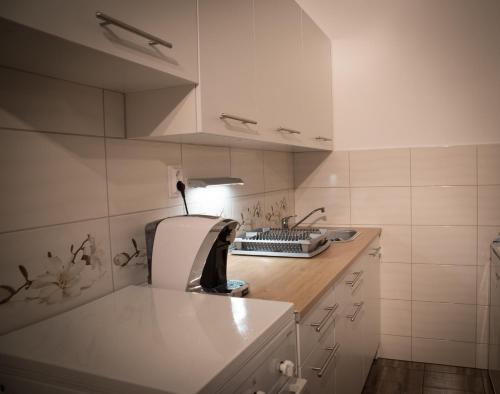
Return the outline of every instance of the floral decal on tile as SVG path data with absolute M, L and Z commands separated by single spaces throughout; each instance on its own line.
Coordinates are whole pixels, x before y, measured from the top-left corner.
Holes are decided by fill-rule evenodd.
M 124 267 L 136 265 L 146 265 L 146 250 L 139 248 L 136 240 L 132 237 L 131 242 L 134 249 L 132 253 L 127 252 L 123 252 L 116 254 L 113 258 L 113 263 L 120 267 Z
M 261 224 L 264 216 L 264 212 L 261 201 L 257 200 L 252 204 L 243 208 L 239 216 L 240 222 L 236 230 L 243 231 L 258 228 Z
M 272 227 L 281 227 L 281 219 L 288 215 L 289 209 L 289 205 L 287 197 L 283 197 L 269 206 L 267 213 L 266 211 L 265 217 L 267 224 Z
M 103 251 L 99 249 L 94 238 L 89 233 L 76 249 L 73 243 L 69 248 L 70 254 L 64 260 L 48 251 L 42 263 L 44 268 L 43 272 L 31 276 L 27 268 L 23 265 L 17 266 L 24 281 L 21 285 L 0 284 L 0 304 L 4 304 L 23 295 L 25 300 L 30 301 L 36 300 L 40 303 L 53 304 L 61 302 L 68 298 L 79 296 L 83 290 L 88 289 L 100 278 L 106 273 L 103 267 Z

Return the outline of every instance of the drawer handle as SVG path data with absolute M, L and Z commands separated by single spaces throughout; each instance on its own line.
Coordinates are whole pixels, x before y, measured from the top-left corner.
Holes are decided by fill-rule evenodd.
M 338 303 L 334 304 L 336 305 L 329 307 L 324 308 L 327 312 L 321 321 L 316 323 L 312 323 L 311 326 L 315 328 L 316 332 L 320 332 L 328 320 L 338 308 Z
M 280 127 L 276 130 L 279 132 L 285 132 L 289 134 L 301 134 L 301 132 L 297 130 L 287 128 L 283 127 Z
M 332 141 L 332 138 L 322 137 L 324 136 L 322 136 L 315 137 L 316 140 L 321 141 Z
M 126 23 L 101 12 L 97 11 L 95 15 L 99 19 L 104 21 L 100 23 L 101 26 L 114 25 L 125 30 L 140 36 L 150 41 L 147 43 L 152 46 L 160 44 L 170 49 L 173 48 L 173 44 L 141 30 Z
M 361 310 L 364 304 L 364 302 L 359 302 L 361 303 L 355 303 L 354 305 L 356 308 L 353 314 L 347 315 L 345 316 L 349 319 L 353 322 L 356 320 L 357 316 Z
M 338 352 L 340 347 L 340 346 L 339 342 L 333 347 L 329 347 L 324 350 L 331 352 L 327 358 L 324 363 L 322 367 L 313 367 L 312 370 L 317 372 L 317 377 L 321 378 L 323 376 L 332 360 L 333 360 Z
M 258 123 L 257 121 L 242 117 L 224 113 L 223 112 L 220 116 L 220 119 L 224 120 L 225 119 L 230 119 L 238 121 L 244 124 L 252 124 L 257 125 Z
M 358 282 L 361 277 L 363 273 L 363 270 L 357 272 L 353 272 L 354 278 L 353 280 L 349 280 L 345 282 L 346 284 L 352 286 L 350 287 L 354 287 L 357 282 Z

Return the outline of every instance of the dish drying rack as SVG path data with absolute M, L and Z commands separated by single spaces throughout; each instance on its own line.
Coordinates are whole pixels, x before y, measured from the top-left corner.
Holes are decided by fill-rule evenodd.
M 327 237 L 327 230 L 318 228 L 301 228 L 291 229 L 269 228 L 261 228 L 249 231 L 235 238 L 232 246 L 231 253 L 237 255 L 248 255 L 265 256 L 286 257 L 309 258 L 314 256 L 324 251 L 330 246 L 330 242 Z

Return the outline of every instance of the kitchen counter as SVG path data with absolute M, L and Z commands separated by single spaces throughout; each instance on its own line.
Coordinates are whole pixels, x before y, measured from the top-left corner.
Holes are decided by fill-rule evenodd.
M 259 257 L 255 256 L 233 255 L 228 256 L 228 278 L 246 280 L 250 286 L 250 293 L 245 297 L 260 299 L 292 302 L 298 318 L 305 316 L 310 309 L 334 282 L 339 279 L 346 269 L 381 232 L 380 228 L 355 228 L 361 233 L 352 241 L 341 243 L 334 243 L 324 252 L 312 258 Z

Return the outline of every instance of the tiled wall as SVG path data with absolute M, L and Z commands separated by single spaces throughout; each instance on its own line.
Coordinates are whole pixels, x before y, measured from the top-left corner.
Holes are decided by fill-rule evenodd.
M 279 222 L 280 217 L 293 212 L 293 184 L 292 155 L 288 153 L 187 145 L 125 139 L 124 98 L 121 94 L 11 70 L 0 68 L 0 303 L 0 334 L 58 313 L 130 284 L 142 283 L 145 279 L 145 224 L 158 218 L 184 213 L 180 198 L 169 198 L 167 165 L 182 165 L 185 176 L 237 176 L 244 179 L 245 186 L 207 188 L 188 191 L 190 213 L 206 213 L 234 217 L 248 227 Z
M 382 323 L 381 355 L 392 358 L 486 368 L 488 330 L 489 243 L 500 231 L 500 145 L 482 145 L 439 148 L 396 149 L 325 153 L 295 153 L 296 212 L 299 216 L 313 208 L 326 205 L 326 216 L 317 222 L 340 225 L 379 226 L 383 228 L 382 241 L 383 248 L 381 269 Z

